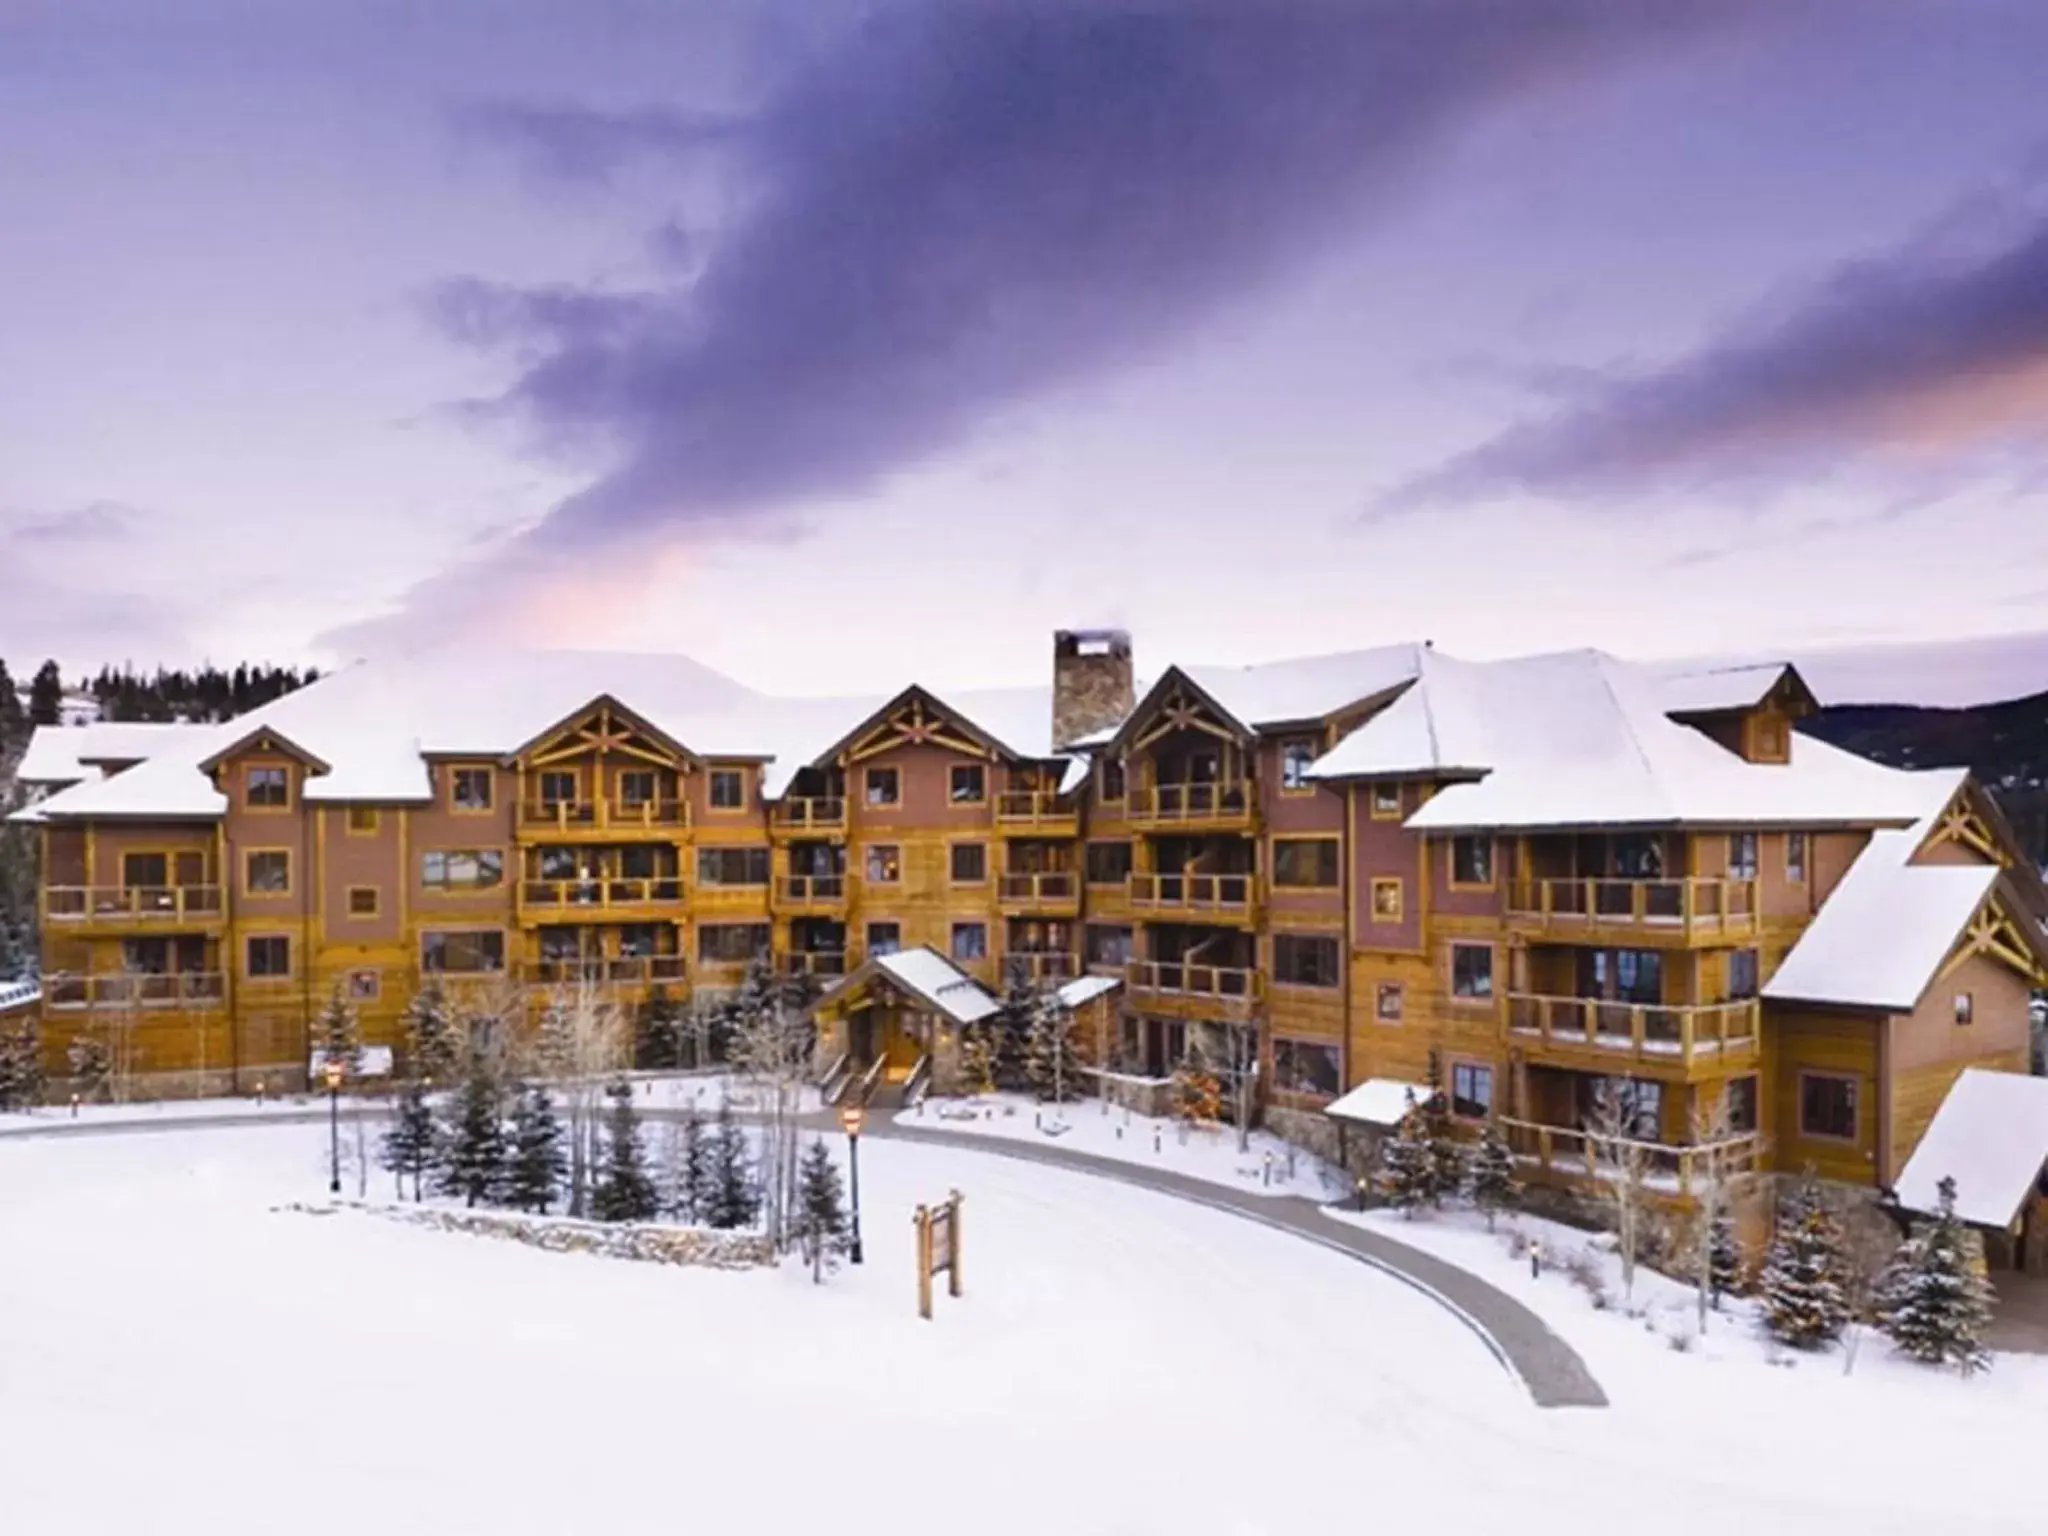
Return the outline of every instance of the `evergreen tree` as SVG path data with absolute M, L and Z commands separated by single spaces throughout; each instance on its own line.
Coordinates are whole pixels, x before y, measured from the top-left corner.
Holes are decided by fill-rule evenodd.
M 1488 1122 L 1471 1162 L 1470 1175 L 1470 1193 L 1475 1206 L 1485 1213 L 1489 1231 L 1494 1230 L 1496 1215 L 1500 1210 L 1511 1208 L 1520 1192 L 1511 1151 L 1497 1125 Z
M 313 1030 L 314 1044 L 321 1054 L 323 1064 L 339 1062 L 345 1079 L 354 1080 L 360 1073 L 363 1055 L 357 1011 L 347 997 L 342 982 L 336 982 L 329 999 L 316 1019 Z
M 29 723 L 17 688 L 4 660 L 0 658 L 0 764 L 7 761 L 14 746 L 25 739 L 28 733 Z
M 559 999 L 551 999 L 542 1010 L 535 1036 L 535 1055 L 541 1073 L 550 1080 L 561 1081 L 571 1076 L 575 1070 L 576 1052 L 574 1036 L 574 1018 L 568 1005 Z
M 1841 1275 L 1841 1231 L 1815 1180 L 1808 1174 L 1780 1206 L 1776 1230 L 1762 1278 L 1764 1323 L 1772 1337 L 1794 1349 L 1817 1350 L 1838 1339 L 1847 1324 L 1849 1310 Z
M 1039 1100 L 1063 1104 L 1080 1097 L 1086 1079 L 1076 1045 L 1073 1013 L 1050 987 L 1036 997 L 1028 1043 L 1027 1072 Z
M 636 1019 L 635 1057 L 637 1065 L 645 1069 L 667 1069 L 681 1067 L 681 1011 L 662 984 L 653 985 L 646 1003 Z
M 659 1201 L 654 1184 L 646 1169 L 632 1084 L 622 1077 L 605 1090 L 612 1107 L 608 1110 L 605 1157 L 592 1197 L 592 1210 L 598 1220 L 612 1222 L 648 1221 L 659 1213 Z
M 19 1108 L 20 1047 L 16 1036 L 11 1033 L 0 1034 L 0 1113 Z
M 693 1105 L 685 1105 L 679 1127 L 680 1151 L 672 1171 L 671 1210 L 676 1217 L 687 1224 L 697 1224 L 711 1204 L 711 1145 L 704 1133 L 702 1118 Z
M 960 1045 L 960 1066 L 962 1085 L 968 1094 L 988 1094 L 995 1092 L 995 1063 L 996 1045 L 993 1026 L 987 1021 L 980 1021 L 963 1027 Z
M 104 1043 L 90 1036 L 76 1036 L 68 1044 L 66 1054 L 68 1067 L 75 1091 L 83 1101 L 92 1102 L 110 1099 L 113 1067 L 110 1055 Z
M 458 1078 L 461 1058 L 461 1035 L 450 1003 L 438 984 L 431 981 L 412 998 L 402 1019 L 409 1076 L 430 1086 L 434 1084 L 450 1085 Z
M 446 1149 L 440 1172 L 442 1193 L 462 1196 L 469 1207 L 496 1199 L 503 1180 L 507 1153 L 500 1086 L 484 1053 L 475 1052 L 460 1091 L 448 1100 L 453 1122 L 441 1138 Z
M 991 1046 L 991 1075 L 995 1087 L 1014 1090 L 1031 1087 L 1029 1067 L 1029 1041 L 1035 1013 L 1035 994 L 1027 978 L 1020 973 L 1012 973 L 997 1011 L 986 1020 Z
M 1955 1179 L 1944 1177 L 1938 1185 L 1938 1215 L 1932 1224 L 1923 1224 L 1901 1248 L 1884 1280 L 1879 1326 L 1902 1354 L 1932 1365 L 1954 1364 L 1965 1376 L 1989 1367 L 1992 1359 L 1981 1338 L 1991 1316 L 1991 1290 L 1984 1272 L 1977 1238 L 1955 1217 Z
M 1716 1216 L 1708 1235 L 1709 1249 L 1709 1283 L 1713 1304 L 1717 1310 L 1724 1294 L 1739 1294 L 1742 1288 L 1742 1258 L 1732 1219 L 1725 1212 Z
M 1429 1202 L 1441 1208 L 1446 1198 L 1455 1198 L 1463 1189 L 1466 1181 L 1465 1150 L 1456 1133 L 1448 1096 L 1444 1086 L 1440 1054 L 1432 1048 L 1427 1058 L 1426 1083 L 1429 1091 L 1419 1105 L 1424 1140 L 1428 1148 Z
M 838 1169 L 823 1141 L 815 1139 L 805 1154 L 800 1169 L 797 1228 L 804 1252 L 813 1267 L 814 1283 L 821 1283 L 827 1266 L 836 1269 L 838 1256 L 848 1247 L 848 1216 L 843 1200 Z
M 414 1201 L 420 1200 L 423 1175 L 433 1165 L 437 1148 L 435 1123 L 431 1106 L 419 1082 L 408 1082 L 400 1093 L 393 1119 L 384 1136 L 382 1144 L 382 1165 L 394 1174 L 402 1197 L 405 1175 L 411 1174 Z
M 1380 1187 L 1389 1204 L 1411 1219 L 1415 1209 L 1433 1198 L 1436 1185 L 1436 1169 L 1431 1150 L 1426 1123 L 1412 1089 L 1407 1092 L 1407 1108 L 1395 1135 L 1381 1142 Z
M 745 1130 L 733 1119 L 729 1106 L 722 1106 L 709 1143 L 709 1172 L 706 1181 L 706 1197 L 702 1212 L 705 1223 L 713 1228 L 730 1229 L 753 1225 L 759 1211 L 759 1196 L 751 1177 L 749 1150 Z
M 515 1104 L 506 1194 L 508 1201 L 517 1208 L 545 1215 L 561 1188 L 567 1169 L 564 1133 L 554 1111 L 552 1099 L 544 1084 L 522 1089 Z
M 55 659 L 45 661 L 34 675 L 31 684 L 28 709 L 30 723 L 39 726 L 53 726 L 61 723 L 64 692 L 60 670 Z

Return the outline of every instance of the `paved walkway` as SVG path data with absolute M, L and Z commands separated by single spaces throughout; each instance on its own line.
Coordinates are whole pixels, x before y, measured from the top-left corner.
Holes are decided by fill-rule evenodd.
M 1327 1247 L 1403 1281 L 1439 1303 L 1471 1329 L 1541 1407 L 1606 1407 L 1608 1399 L 1580 1356 L 1528 1307 L 1467 1271 L 1379 1233 L 1330 1219 L 1311 1201 L 1299 1197 L 1257 1195 L 1177 1173 L 1050 1145 L 901 1124 L 877 1118 L 864 1129 L 869 1136 L 1016 1159 L 1126 1183 L 1235 1215 Z M 131 1121 L 54 1120 L 5 1131 L 4 1136 L 39 1137 L 91 1133 L 128 1133 L 318 1122 L 327 1118 L 327 1107 L 280 1105 L 262 1110 Z M 838 1132 L 837 1114 L 827 1111 L 804 1117 L 809 1129 Z M 655 1124 L 682 1118 L 681 1108 L 648 1107 L 641 1118 Z M 343 1107 L 342 1118 L 384 1117 L 382 1106 Z

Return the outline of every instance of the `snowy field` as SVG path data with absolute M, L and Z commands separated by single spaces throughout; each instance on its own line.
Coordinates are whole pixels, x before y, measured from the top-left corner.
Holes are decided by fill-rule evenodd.
M 1768 1535 L 1943 1529 L 1964 1511 L 1975 1530 L 2033 1525 L 2026 1471 L 2048 1425 L 2048 1383 L 2002 1360 L 1991 1378 L 1966 1384 L 1866 1362 L 1848 1383 L 1837 1368 L 1675 1354 L 1636 1324 L 1593 1313 L 1557 1276 L 1535 1286 L 1616 1398 L 1614 1411 L 1538 1411 L 1463 1326 L 1396 1281 L 1286 1234 L 1138 1189 L 976 1153 L 864 1140 L 860 1173 L 869 1262 L 817 1289 L 794 1263 L 779 1273 L 716 1273 L 545 1252 L 342 1213 L 314 1216 L 270 1209 L 324 1191 L 324 1126 L 0 1141 L 0 1443 L 7 1458 L 4 1530 L 44 1533 L 493 1532 L 713 1530 L 875 1532 L 958 1526 L 980 1533 L 1285 1533 L 1423 1526 L 1581 1536 L 1603 1508 L 1653 1512 L 1657 1531 Z M 965 1296 L 923 1323 L 914 1313 L 910 1209 L 952 1187 L 966 1192 Z M 1389 1234 L 1493 1263 L 1489 1239 L 1442 1224 L 1389 1222 Z

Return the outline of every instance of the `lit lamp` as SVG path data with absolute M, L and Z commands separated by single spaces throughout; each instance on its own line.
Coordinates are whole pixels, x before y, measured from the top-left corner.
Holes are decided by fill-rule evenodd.
M 851 1223 L 850 1260 L 855 1265 L 863 1263 L 858 1174 L 858 1141 L 864 1118 L 863 1107 L 856 1104 L 842 1108 L 840 1118 L 842 1126 L 848 1136 L 851 1192 Z
M 323 1064 L 324 1078 L 330 1100 L 330 1193 L 338 1195 L 341 1189 L 339 1162 L 338 1117 L 338 1095 L 343 1076 L 342 1064 L 330 1055 Z

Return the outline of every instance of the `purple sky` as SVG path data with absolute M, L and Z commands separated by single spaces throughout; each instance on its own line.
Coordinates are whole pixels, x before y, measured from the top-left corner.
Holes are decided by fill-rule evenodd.
M 1589 644 L 1643 656 L 2048 629 L 2048 5 L 2010 3 L 1259 0 L 637 4 L 16 0 L 0 27 L 0 654 L 96 661 L 256 657 L 324 660 L 471 635 L 683 650 L 763 687 L 826 691 L 913 671 L 934 684 L 1040 678 L 1055 625 L 1122 623 L 1147 659 L 1255 659 L 1425 636 L 1474 656 Z

